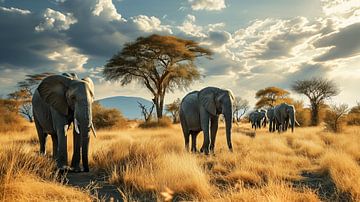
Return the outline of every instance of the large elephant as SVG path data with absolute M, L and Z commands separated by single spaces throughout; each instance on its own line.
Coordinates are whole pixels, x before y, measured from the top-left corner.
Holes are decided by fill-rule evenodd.
M 251 124 L 253 129 L 254 127 L 256 131 L 257 128 L 261 128 L 261 126 L 267 127 L 266 126 L 267 119 L 266 110 L 262 109 L 260 111 L 258 110 L 254 111 L 249 114 L 249 121 Z
M 231 91 L 213 87 L 207 87 L 199 91 L 194 91 L 186 95 L 182 100 L 180 106 L 180 120 L 184 136 L 186 149 L 189 150 L 189 136 L 192 135 L 192 142 L 191 151 L 196 153 L 196 140 L 197 134 L 201 131 L 203 131 L 204 137 L 203 145 L 200 151 L 208 155 L 209 151 L 214 152 L 215 142 L 218 125 L 219 115 L 223 114 L 225 119 L 227 144 L 230 151 L 232 151 L 231 135 L 232 121 L 232 110 L 234 99 L 234 97 Z M 210 130 L 210 137 L 209 134 L 209 128 Z
M 80 79 L 74 74 L 64 74 L 62 75 L 54 75 L 46 77 L 39 85 L 35 91 L 32 101 L 34 119 L 40 143 L 40 153 L 45 155 L 45 147 L 47 134 L 51 135 L 53 143 L 53 156 L 56 160 L 57 167 L 61 170 L 67 169 L 67 139 L 66 132 L 72 122 L 74 126 L 73 135 L 73 155 L 71 165 L 72 170 L 76 172 L 81 171 L 80 166 L 80 149 L 82 158 L 83 172 L 89 172 L 88 160 L 89 140 L 89 131 L 92 130 L 95 136 L 95 130 L 92 121 L 92 103 L 94 99 L 94 85 L 91 79 L 88 77 Z
M 274 132 L 277 128 L 277 123 L 275 117 L 274 111 L 274 107 L 273 107 L 267 110 L 267 117 L 269 121 L 269 132 Z
M 300 125 L 296 120 L 295 113 L 295 109 L 293 105 L 285 104 L 287 103 L 283 103 L 274 107 L 274 113 L 275 119 L 278 125 L 278 130 L 279 132 L 286 131 L 289 124 L 293 133 L 295 125 L 296 123 L 299 127 Z

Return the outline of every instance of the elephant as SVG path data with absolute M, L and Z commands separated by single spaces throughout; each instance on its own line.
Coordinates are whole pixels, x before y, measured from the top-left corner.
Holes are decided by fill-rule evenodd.
M 83 172 L 89 172 L 88 158 L 89 146 L 89 134 L 90 128 L 96 137 L 96 133 L 92 121 L 92 103 L 94 99 L 94 85 L 92 81 L 89 77 L 79 79 L 76 74 L 71 74 L 65 73 L 61 75 L 52 75 L 43 79 L 35 91 L 32 100 L 34 120 L 40 144 L 40 154 L 45 154 L 46 137 L 49 133 L 52 137 L 53 147 L 53 157 L 59 170 L 63 171 L 68 169 L 67 163 L 68 159 L 67 152 L 67 137 L 66 132 L 69 128 L 70 124 L 73 123 L 73 154 L 71 164 L 71 170 L 75 172 L 80 172 L 80 149 L 83 168 Z
M 254 127 L 256 131 L 257 128 L 261 128 L 261 126 L 267 127 L 266 126 L 267 119 L 266 110 L 262 109 L 260 111 L 258 110 L 254 111 L 249 114 L 249 123 L 250 121 L 253 129 Z
M 274 111 L 274 107 L 268 109 L 266 114 L 269 121 L 269 132 L 273 132 L 278 128 L 277 125 L 278 125 L 275 118 Z
M 223 114 L 225 119 L 227 143 L 229 150 L 232 151 L 231 135 L 232 123 L 232 117 L 234 97 L 231 91 L 222 89 L 215 87 L 207 87 L 199 91 L 194 91 L 187 94 L 182 100 L 180 104 L 180 121 L 185 141 L 185 149 L 189 151 L 189 138 L 191 133 L 192 141 L 191 152 L 197 152 L 196 145 L 196 138 L 199 132 L 203 130 L 204 140 L 200 152 L 204 152 L 206 155 L 210 152 L 214 153 L 216 136 L 218 128 L 219 115 Z M 209 129 L 210 131 L 210 137 L 209 134 Z M 208 138 L 211 137 L 211 140 Z
M 301 125 L 296 121 L 295 113 L 295 109 L 293 105 L 290 105 L 286 103 L 282 103 L 274 107 L 274 116 L 276 121 L 278 125 L 278 132 L 282 132 L 287 130 L 288 125 L 290 124 L 293 133 L 295 125 L 295 124 L 299 126 Z

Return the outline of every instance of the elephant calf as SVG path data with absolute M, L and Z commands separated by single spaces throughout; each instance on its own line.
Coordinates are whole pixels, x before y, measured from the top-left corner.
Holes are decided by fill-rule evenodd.
M 188 151 L 189 149 L 189 136 L 192 135 L 192 142 L 191 151 L 196 153 L 196 138 L 199 132 L 203 130 L 204 138 L 203 145 L 200 151 L 208 155 L 209 151 L 214 151 L 216 135 L 218 128 L 219 115 L 223 114 L 225 118 L 226 128 L 226 137 L 229 150 L 232 151 L 231 135 L 232 121 L 232 109 L 234 97 L 231 91 L 213 87 L 208 87 L 198 91 L 194 91 L 186 95 L 182 100 L 180 106 L 180 120 L 185 141 L 185 146 Z M 209 129 L 210 131 L 210 137 L 209 134 Z

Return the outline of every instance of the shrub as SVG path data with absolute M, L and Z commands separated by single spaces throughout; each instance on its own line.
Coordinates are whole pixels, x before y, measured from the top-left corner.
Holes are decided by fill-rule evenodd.
M 296 119 L 300 125 L 302 127 L 311 125 L 310 124 L 311 116 L 311 112 L 309 108 L 304 108 L 303 102 L 301 101 L 296 101 L 295 100 L 294 105 L 296 112 Z
M 347 123 L 350 125 L 358 125 L 359 127 L 360 123 L 360 101 L 356 106 L 352 107 L 347 117 Z
M 120 128 L 124 128 L 128 126 L 128 122 L 127 122 L 126 118 L 124 118 L 120 111 L 116 109 L 111 109 L 103 107 L 100 103 L 96 102 L 94 102 L 92 106 L 93 116 L 93 122 L 96 129 L 105 129 Z
M 326 115 L 324 119 L 326 129 L 333 132 L 338 133 L 342 132 L 345 125 L 346 124 L 345 115 L 347 111 L 348 107 L 346 104 L 343 104 L 339 105 L 334 105 L 329 108 L 326 113 Z
M 18 107 L 17 102 L 15 101 L 4 99 L 0 99 L 0 115 L 1 113 L 0 120 L 0 132 L 17 131 L 21 131 L 25 130 L 26 126 L 26 123 L 23 117 L 22 117 L 17 113 Z
M 153 120 L 151 120 L 146 122 L 146 121 L 140 124 L 139 125 L 140 128 L 164 128 L 171 127 L 172 123 L 172 120 L 168 117 L 164 116 L 164 117 L 158 120 L 159 121 Z

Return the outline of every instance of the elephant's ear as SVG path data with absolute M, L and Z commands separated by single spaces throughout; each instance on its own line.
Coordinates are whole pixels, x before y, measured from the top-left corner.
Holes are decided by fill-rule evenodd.
M 214 90 L 210 88 L 206 88 L 204 89 L 203 89 L 199 92 L 198 97 L 200 103 L 206 110 L 207 111 L 211 114 L 215 116 L 216 114 L 215 94 Z
M 37 89 L 42 99 L 48 104 L 53 107 L 59 112 L 64 115 L 68 115 L 68 106 L 69 108 L 66 98 L 66 92 L 68 88 L 70 85 L 71 79 L 67 77 L 59 75 L 53 75 L 48 77 L 47 77 L 42 81 Z
M 86 81 L 88 85 L 92 96 L 94 97 L 94 92 L 95 94 L 94 89 L 94 84 L 91 78 L 90 77 L 86 77 L 82 79 L 82 80 Z

